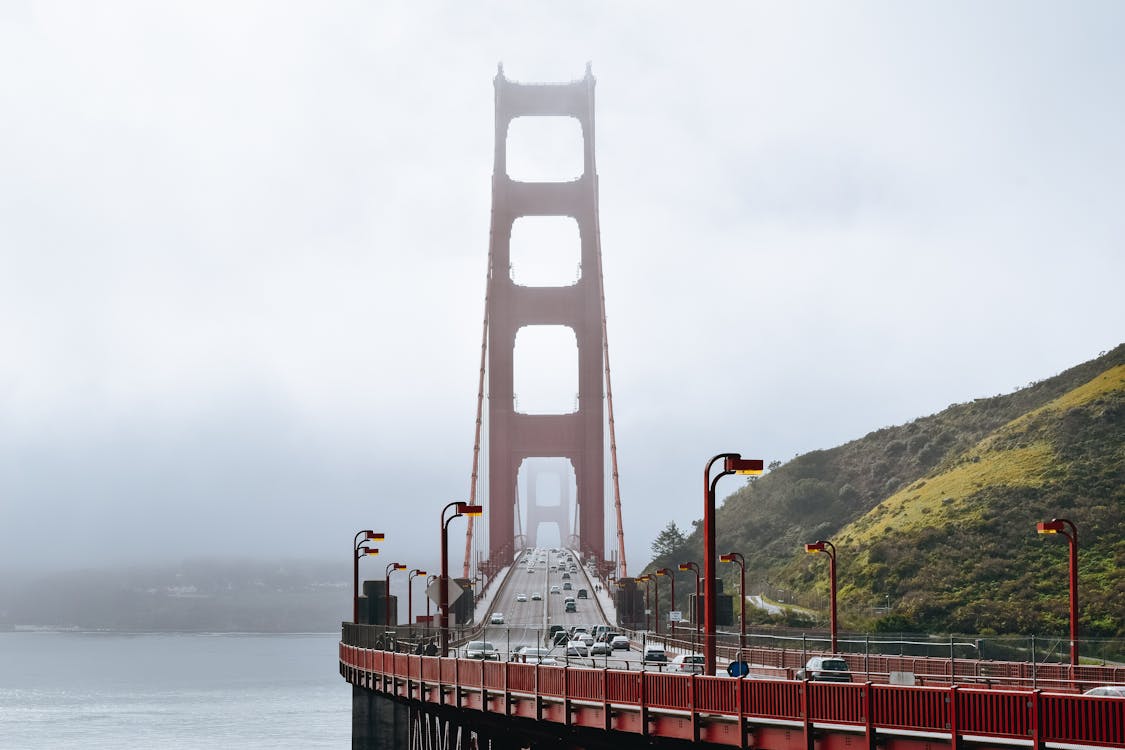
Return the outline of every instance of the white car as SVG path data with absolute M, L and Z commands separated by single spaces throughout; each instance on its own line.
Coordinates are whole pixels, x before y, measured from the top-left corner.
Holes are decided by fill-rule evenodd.
M 669 666 L 668 670 L 674 672 L 680 672 L 694 674 L 702 674 L 704 670 L 704 656 L 697 654 L 682 654 L 674 657 Z
M 591 656 L 596 655 L 606 655 L 610 654 L 612 650 L 612 646 L 608 643 L 604 641 L 595 641 L 589 648 L 589 652 Z
M 646 646 L 643 655 L 643 661 L 651 663 L 667 663 L 668 661 L 665 649 L 661 646 L 651 644 Z
M 585 657 L 589 655 L 589 650 L 585 641 L 579 640 L 570 640 L 566 646 L 566 656 L 576 656 Z
M 470 641 L 465 648 L 465 657 L 470 659 L 499 660 L 499 653 L 495 648 L 491 642 L 483 641 Z
M 528 600 L 527 595 L 522 593 L 517 593 L 516 598 L 516 602 L 527 602 Z
M 497 625 L 504 624 L 505 620 L 503 613 L 497 612 L 493 612 L 490 619 L 490 624 Z
M 531 595 L 531 600 L 534 601 L 541 601 L 542 597 L 541 593 L 537 592 L 533 592 Z
M 550 588 L 550 593 L 553 594 L 560 594 L 561 590 L 559 586 L 557 585 L 552 585 Z
M 546 665 L 558 665 L 557 661 L 551 654 L 550 650 L 532 647 L 524 647 L 519 652 L 521 659 L 524 663 Z
M 1102 686 L 1089 689 L 1083 695 L 1090 696 L 1113 697 L 1125 698 L 1125 685 L 1114 685 L 1112 686 Z

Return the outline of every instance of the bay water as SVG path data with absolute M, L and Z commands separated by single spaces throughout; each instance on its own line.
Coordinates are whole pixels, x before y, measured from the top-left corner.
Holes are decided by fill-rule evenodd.
M 278 635 L 240 634 L 145 634 L 66 632 L 0 632 L 0 750 L 168 748 L 187 749 L 320 748 L 341 750 L 350 746 L 351 688 L 337 673 L 339 633 Z

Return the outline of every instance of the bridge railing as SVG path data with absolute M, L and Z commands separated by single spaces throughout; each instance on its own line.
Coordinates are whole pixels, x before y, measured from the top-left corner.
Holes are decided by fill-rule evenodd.
M 996 690 L 959 687 L 918 687 L 879 684 L 740 679 L 725 677 L 564 667 L 399 654 L 340 643 L 341 671 L 350 682 L 420 700 L 446 704 L 448 694 L 460 695 L 464 689 L 506 698 L 501 702 L 477 701 L 477 710 L 496 711 L 521 700 L 576 701 L 627 708 L 690 713 L 694 722 L 702 716 L 738 721 L 786 721 L 850 726 L 865 732 L 932 732 L 1027 741 L 1079 743 L 1111 748 L 1125 748 L 1125 699 L 1053 693 L 1039 690 Z
M 1125 666 L 1014 662 L 976 659 L 844 652 L 836 655 L 845 660 L 853 673 L 875 683 L 889 683 L 892 673 L 910 673 L 918 685 L 950 685 L 993 687 L 1016 687 L 1064 692 L 1081 692 L 1091 687 L 1109 684 L 1125 684 Z M 793 679 L 810 657 L 831 655 L 829 651 L 814 647 L 782 649 L 757 646 L 740 650 L 737 645 L 737 634 L 719 634 L 723 640 L 715 651 L 723 663 L 739 659 L 750 663 L 753 676 Z M 674 637 L 649 631 L 623 630 L 637 645 L 657 643 L 670 650 L 685 653 L 702 650 L 701 644 L 694 639 L 694 631 L 684 632 L 684 628 Z

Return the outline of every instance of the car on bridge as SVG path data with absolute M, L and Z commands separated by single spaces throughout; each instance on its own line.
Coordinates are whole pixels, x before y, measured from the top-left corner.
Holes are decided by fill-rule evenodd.
M 630 641 L 624 634 L 614 633 L 609 636 L 611 647 L 615 650 L 628 650 L 630 647 Z
M 694 674 L 702 674 L 704 670 L 704 657 L 699 654 L 681 654 L 674 657 L 669 666 L 669 671 Z
M 581 588 L 577 590 L 577 599 L 588 599 L 588 592 L 586 588 Z
M 643 661 L 649 663 L 667 663 L 668 661 L 666 652 L 663 646 L 655 645 L 651 644 L 646 646 L 643 655 Z
M 1089 689 L 1082 694 L 1090 696 L 1125 698 L 1125 685 L 1113 685 L 1109 686 L 1101 686 Z
M 589 656 L 589 650 L 587 644 L 581 640 L 572 640 L 566 643 L 566 656 L 574 656 L 585 657 Z
M 465 657 L 471 659 L 494 660 L 499 660 L 499 653 L 491 642 L 483 641 L 470 641 L 465 648 Z
M 561 592 L 561 588 L 557 585 L 552 585 L 550 588 L 550 593 L 553 594 L 560 594 Z
M 521 662 L 532 664 L 549 665 L 557 665 L 559 662 L 555 659 L 550 650 L 528 646 L 521 649 L 517 652 Z
M 505 618 L 503 613 L 499 612 L 493 612 L 490 618 L 490 624 L 496 625 L 500 625 L 505 623 Z
M 564 613 L 576 613 L 577 611 L 576 602 L 572 600 L 564 602 Z
M 852 677 L 847 662 L 841 657 L 812 657 L 807 662 L 804 668 L 797 671 L 795 677 L 799 680 L 809 679 L 814 681 L 837 682 L 852 682 Z
M 596 640 L 589 648 L 589 652 L 591 656 L 596 655 L 609 655 L 612 651 L 612 646 L 606 640 Z
M 515 601 L 520 603 L 527 602 L 528 598 L 526 594 L 522 593 L 517 593 Z
M 542 596 L 540 592 L 533 592 L 530 597 L 532 601 L 540 601 L 542 600 Z

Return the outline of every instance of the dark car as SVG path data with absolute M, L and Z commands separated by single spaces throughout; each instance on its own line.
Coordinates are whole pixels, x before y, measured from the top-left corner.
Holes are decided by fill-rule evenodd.
M 837 682 L 852 682 L 852 677 L 849 666 L 845 660 L 839 657 L 812 657 L 807 662 L 804 668 L 797 671 L 796 678 L 800 680 L 807 679 L 816 681 Z
M 577 590 L 577 599 L 588 599 L 588 593 L 587 589 L 581 588 Z

